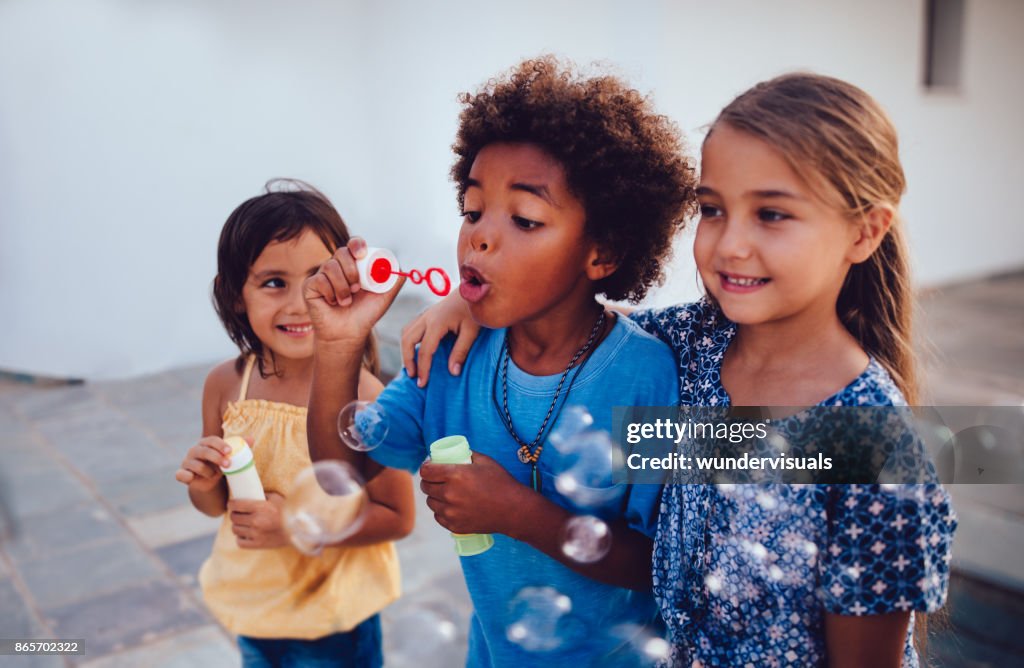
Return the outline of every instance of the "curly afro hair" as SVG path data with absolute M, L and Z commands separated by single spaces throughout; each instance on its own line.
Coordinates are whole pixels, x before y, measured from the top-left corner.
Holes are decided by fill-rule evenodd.
M 696 170 L 686 156 L 680 131 L 668 118 L 654 113 L 648 100 L 614 76 L 586 78 L 550 55 L 522 62 L 503 78 L 490 80 L 476 94 L 464 93 L 458 99 L 464 105 L 453 150 L 457 157 L 450 174 L 457 185 L 459 206 L 463 206 L 467 180 L 476 155 L 487 145 L 498 142 L 522 142 L 539 146 L 563 164 L 570 190 L 583 204 L 586 214 L 586 233 L 619 264 L 617 271 L 597 283 L 597 291 L 610 299 L 636 302 L 643 298 L 650 286 L 663 280 L 663 263 L 669 256 L 673 238 L 696 209 Z

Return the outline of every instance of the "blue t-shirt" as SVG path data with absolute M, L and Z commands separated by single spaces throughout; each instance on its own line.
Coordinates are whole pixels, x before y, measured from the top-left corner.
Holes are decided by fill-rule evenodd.
M 494 535 L 494 546 L 482 554 L 459 559 L 474 607 L 469 636 L 468 666 L 518 666 L 538 664 L 557 666 L 628 665 L 630 659 L 607 655 L 622 644 L 632 625 L 647 625 L 658 617 L 652 595 L 606 585 L 580 575 L 529 545 L 502 535 Z M 505 330 L 482 330 L 457 378 L 446 371 L 452 340 L 444 341 L 435 355 L 430 382 L 424 389 L 403 374 L 390 383 L 377 400 L 390 424 L 384 443 L 369 453 L 379 464 L 415 472 L 426 458 L 431 441 L 458 433 L 467 437 L 471 448 L 496 460 L 521 484 L 531 485 L 531 466 L 518 461 L 518 445 L 508 434 L 495 407 L 501 405 L 500 359 Z M 584 406 L 594 418 L 594 428 L 612 431 L 612 406 L 675 405 L 678 399 L 675 365 L 670 349 L 626 319 L 619 318 L 607 336 L 594 351 L 572 386 L 564 406 Z M 625 518 L 631 527 L 653 538 L 660 488 L 652 485 L 622 486 L 619 494 L 599 508 L 583 508 L 558 492 L 555 479 L 568 463 L 559 450 L 546 442 L 538 463 L 541 494 L 577 514 L 594 514 L 606 520 Z M 508 407 L 520 439 L 532 441 L 548 410 L 561 375 L 539 377 L 530 375 L 508 362 Z M 557 641 L 533 644 L 546 651 L 529 651 L 509 638 L 509 626 L 517 622 L 524 588 L 527 594 L 554 590 L 568 598 L 571 608 L 558 622 Z M 568 412 L 562 411 L 552 427 L 556 431 Z M 636 563 L 635 568 L 648 571 L 649 563 Z
M 817 666 L 827 664 L 824 628 L 824 613 L 858 616 L 899 611 L 936 611 L 945 600 L 956 517 L 945 489 L 934 483 L 906 485 L 668 484 L 664 490 L 653 559 L 654 592 L 673 640 L 672 665 L 732 666 L 737 665 Z M 632 319 L 670 345 L 676 351 L 682 406 L 729 406 L 731 401 L 721 382 L 721 361 L 737 329 L 715 306 L 704 302 L 636 313 Z M 906 402 L 885 369 L 873 358 L 862 374 L 818 406 L 903 406 Z M 919 665 L 912 643 L 913 616 L 904 643 L 903 667 Z

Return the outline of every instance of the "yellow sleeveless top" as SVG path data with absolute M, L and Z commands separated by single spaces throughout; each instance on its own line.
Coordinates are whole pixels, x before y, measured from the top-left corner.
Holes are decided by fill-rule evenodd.
M 212 553 L 200 569 L 199 580 L 206 604 L 218 621 L 234 634 L 263 638 L 313 639 L 352 629 L 399 597 L 400 581 L 397 553 L 391 542 L 359 547 L 326 547 L 319 556 L 308 557 L 291 546 L 267 549 L 241 549 L 237 545 L 229 517 L 225 514 L 214 542 Z M 307 408 L 282 403 L 245 398 L 255 358 L 248 358 L 237 402 L 229 402 L 223 418 L 223 436 L 240 436 L 252 438 L 255 464 L 265 491 L 283 494 L 298 473 L 311 465 L 306 436 Z

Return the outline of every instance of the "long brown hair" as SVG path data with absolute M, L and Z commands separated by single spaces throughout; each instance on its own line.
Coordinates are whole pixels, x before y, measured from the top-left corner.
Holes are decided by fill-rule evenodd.
M 758 84 L 727 104 L 712 126 L 722 123 L 755 136 L 777 148 L 794 170 L 825 200 L 844 212 L 852 220 L 861 219 L 875 207 L 890 207 L 894 214 L 890 229 L 869 259 L 850 268 L 837 301 L 837 315 L 867 353 L 882 363 L 910 405 L 919 399 L 911 336 L 913 305 L 905 232 L 896 210 L 906 185 L 898 154 L 898 141 L 894 126 L 880 105 L 862 89 L 838 79 L 809 73 L 791 73 Z
M 348 243 L 350 234 L 342 218 L 326 196 L 305 182 L 293 179 L 275 179 L 267 182 L 264 194 L 246 200 L 230 214 L 221 232 L 217 254 L 217 274 L 213 280 L 212 297 L 213 305 L 230 338 L 241 351 L 235 366 L 240 372 L 248 355 L 255 354 L 261 376 L 265 378 L 269 375 L 265 366 L 265 355 L 271 359 L 272 373 L 276 373 L 273 351 L 267 351 L 253 330 L 242 305 L 242 290 L 253 264 L 271 241 L 288 241 L 296 238 L 306 229 L 313 230 L 331 252 Z M 375 338 L 370 336 L 364 355 L 363 365 L 376 375 L 381 371 Z

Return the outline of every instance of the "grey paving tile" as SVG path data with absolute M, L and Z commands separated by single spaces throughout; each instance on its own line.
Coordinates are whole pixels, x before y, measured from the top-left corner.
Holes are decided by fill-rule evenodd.
M 137 668 L 141 666 L 156 668 L 181 668 L 235 666 L 240 665 L 240 655 L 235 645 L 218 627 L 210 625 L 194 629 L 158 640 L 133 649 L 82 663 L 80 668 Z
M 97 481 L 96 486 L 100 494 L 114 506 L 119 512 L 127 517 L 139 516 L 180 506 L 187 498 L 187 487 L 173 478 L 177 466 L 166 469 L 162 468 L 113 481 Z
M 39 514 L 21 523 L 19 533 L 4 547 L 19 566 L 25 566 L 35 560 L 55 556 L 86 546 L 119 538 L 126 540 L 131 538 L 114 517 L 101 507 L 93 504 L 84 504 Z
M 221 522 L 221 518 L 213 518 L 202 514 L 189 504 L 143 516 L 129 518 L 127 521 L 131 529 L 146 546 L 156 549 L 216 532 Z
M 87 657 L 97 657 L 210 623 L 210 619 L 178 587 L 161 581 L 130 585 L 114 592 L 47 610 L 47 617 L 58 637 L 86 639 Z
M 47 631 L 33 615 L 28 605 L 23 599 L 10 580 L 0 580 L 0 637 L 5 639 L 43 637 L 47 635 Z
M 98 409 L 101 405 L 100 401 L 92 393 L 88 386 L 83 384 L 56 387 L 35 390 L 22 395 L 17 395 L 12 402 L 18 412 L 31 419 L 41 419 L 57 415 L 72 413 L 86 413 Z
M 200 566 L 211 554 L 215 534 L 208 534 L 162 547 L 156 550 L 158 556 L 178 577 L 180 582 L 187 586 L 195 586 L 197 582 L 197 576 Z
M 71 603 L 88 599 L 163 576 L 163 571 L 132 540 L 116 539 L 106 542 L 84 547 L 74 551 L 38 559 L 25 564 L 19 564 L 19 570 L 42 611 L 51 611 Z
M 207 363 L 174 369 L 167 372 L 174 376 L 188 388 L 194 391 L 201 392 L 203 386 L 207 375 L 212 368 L 222 360 L 212 360 Z
M 74 505 L 91 502 L 93 497 L 90 491 L 76 478 L 62 467 L 55 466 L 43 471 L 26 473 L 6 479 L 6 498 L 12 513 L 16 518 L 25 519 L 37 514 Z
M 156 401 L 168 396 L 173 396 L 181 393 L 186 389 L 182 382 L 173 374 L 165 373 L 160 373 L 123 380 L 97 382 L 90 385 L 91 389 L 97 394 L 106 398 L 113 404 L 122 408 L 132 405 Z
M 51 437 L 51 441 L 75 469 L 97 482 L 109 482 L 161 470 L 173 473 L 180 461 L 162 448 L 158 447 L 151 437 L 140 429 L 123 423 L 100 429 L 88 430 L 58 438 Z

